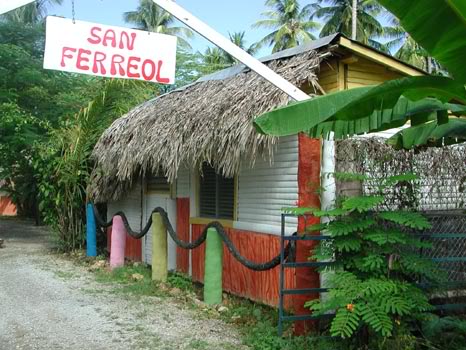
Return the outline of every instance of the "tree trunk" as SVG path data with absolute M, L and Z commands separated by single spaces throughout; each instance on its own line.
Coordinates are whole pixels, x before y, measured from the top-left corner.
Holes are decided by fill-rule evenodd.
M 432 74 L 433 70 L 432 58 L 429 56 L 427 57 L 426 58 L 426 64 L 427 72 L 430 74 Z
M 358 4 L 358 0 L 352 0 L 352 23 L 351 38 L 352 40 L 356 40 L 357 36 L 357 16 Z

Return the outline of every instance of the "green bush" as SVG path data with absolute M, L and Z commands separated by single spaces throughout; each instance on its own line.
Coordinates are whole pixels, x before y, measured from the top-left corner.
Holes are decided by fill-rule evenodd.
M 329 290 L 326 298 L 307 302 L 306 306 L 318 314 L 335 313 L 330 329 L 330 335 L 346 339 L 358 337 L 358 344 L 368 344 L 370 339 L 380 346 L 397 341 L 404 342 L 403 349 L 411 348 L 413 340 L 409 330 L 412 324 L 424 313 L 432 309 L 428 297 L 428 292 L 418 286 L 419 281 L 435 286 L 441 275 L 432 261 L 420 256 L 419 251 L 424 248 L 430 248 L 431 244 L 412 234 L 430 227 L 427 219 L 417 212 L 402 210 L 389 211 L 379 209 L 384 200 L 383 189 L 395 185 L 400 181 L 409 181 L 416 178 L 410 174 L 386 179 L 380 185 L 380 195 L 360 196 L 340 199 L 335 209 L 324 211 L 301 207 L 299 212 L 308 211 L 319 217 L 327 217 L 331 220 L 326 223 L 313 225 L 306 229 L 311 232 L 319 230 L 331 238 L 319 244 L 313 253 L 312 259 L 323 262 L 334 262 L 320 272 L 326 273 Z

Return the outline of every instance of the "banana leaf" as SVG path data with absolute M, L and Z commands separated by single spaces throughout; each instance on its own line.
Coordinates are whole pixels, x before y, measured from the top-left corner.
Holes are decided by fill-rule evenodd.
M 462 142 L 466 142 L 466 119 L 460 118 L 450 118 L 449 122 L 444 124 L 438 125 L 436 120 L 421 125 L 415 126 L 402 130 L 387 140 L 387 143 L 392 145 L 397 149 L 409 149 L 418 146 L 439 147 L 458 143 Z
M 446 103 L 451 100 L 466 103 L 466 90 L 464 85 L 447 77 L 411 77 L 389 81 L 377 86 L 357 88 L 333 93 L 283 107 L 261 115 L 254 120 L 254 125 L 259 132 L 277 136 L 282 136 L 294 134 L 301 132 L 308 132 L 314 136 L 320 136 L 320 132 L 326 134 L 331 131 L 335 132 L 337 138 L 358 134 L 388 129 L 402 125 L 409 121 L 414 125 L 437 118 L 439 124 L 448 121 L 448 110 L 454 109 L 461 115 L 463 107 Z
M 313 99 L 300 102 L 295 102 L 287 106 L 275 109 L 258 117 L 254 120 L 254 124 L 258 132 L 271 135 L 280 136 L 292 135 L 303 131 L 307 131 L 318 124 L 327 120 L 352 101 L 370 91 L 372 87 L 361 87 L 321 96 L 314 97 Z
M 430 55 L 438 60 L 441 64 L 447 68 L 454 78 L 463 83 L 466 83 L 466 46 L 465 42 L 466 38 L 466 0 L 379 0 L 380 3 L 397 17 L 398 17 L 402 26 Z

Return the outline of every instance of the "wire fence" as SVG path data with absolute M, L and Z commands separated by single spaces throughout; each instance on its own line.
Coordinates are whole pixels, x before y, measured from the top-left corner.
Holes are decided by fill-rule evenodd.
M 390 146 L 386 145 L 383 139 L 371 138 L 356 138 L 336 142 L 336 171 L 361 174 L 365 175 L 367 179 L 363 181 L 337 181 L 337 191 L 339 195 L 376 194 L 382 180 L 392 176 L 412 173 L 418 176 L 417 180 L 403 182 L 385 189 L 384 194 L 385 199 L 382 205 L 383 209 L 398 209 L 417 210 L 423 212 L 428 218 L 432 226 L 430 229 L 416 233 L 425 235 L 425 239 L 432 242 L 434 248 L 422 250 L 423 255 L 436 261 L 445 272 L 449 285 L 466 289 L 466 146 L 460 145 L 438 148 L 431 148 L 412 150 L 395 150 Z
M 432 226 L 431 228 L 424 231 L 427 240 L 432 242 L 434 248 L 422 250 L 422 255 L 432 259 L 438 263 L 440 268 L 446 273 L 446 281 L 450 284 L 449 288 L 456 288 L 466 289 L 466 215 L 460 212 L 438 213 L 431 212 L 425 214 L 428 218 Z
M 371 194 L 376 192 L 381 180 L 390 176 L 413 173 L 418 176 L 418 180 L 398 184 L 386 190 L 384 205 L 388 208 L 405 208 L 423 211 L 445 211 L 461 209 L 466 209 L 466 146 L 460 145 L 438 148 L 428 148 L 421 150 L 396 150 L 385 144 L 383 139 L 371 138 L 358 138 L 338 141 L 336 145 L 336 172 L 351 172 L 365 175 L 368 179 L 360 184 L 344 184 L 337 181 L 337 187 L 340 192 L 350 190 Z

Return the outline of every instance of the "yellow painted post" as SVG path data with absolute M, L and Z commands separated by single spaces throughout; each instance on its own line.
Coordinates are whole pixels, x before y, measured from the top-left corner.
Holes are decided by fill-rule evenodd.
M 167 231 L 165 226 L 159 213 L 153 213 L 152 216 L 152 280 L 157 281 L 164 282 L 167 280 L 168 270 L 167 237 Z

